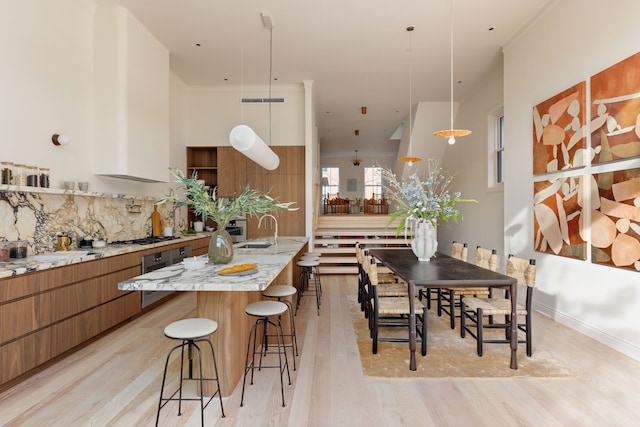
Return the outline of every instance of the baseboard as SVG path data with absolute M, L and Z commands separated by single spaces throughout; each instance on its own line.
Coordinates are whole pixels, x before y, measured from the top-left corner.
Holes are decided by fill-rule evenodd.
M 609 334 L 584 323 L 578 320 L 559 312 L 545 305 L 534 302 L 534 309 L 541 314 L 554 320 L 561 324 L 579 332 L 629 357 L 640 361 L 640 348 Z

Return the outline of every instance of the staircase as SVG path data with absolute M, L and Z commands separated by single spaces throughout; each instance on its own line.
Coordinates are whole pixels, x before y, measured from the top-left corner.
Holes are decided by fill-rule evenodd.
M 320 215 L 317 221 L 317 225 L 314 235 L 313 251 L 322 253 L 320 261 L 320 274 L 357 274 L 358 270 L 355 252 L 355 243 L 359 242 L 364 244 L 365 248 L 382 247 L 407 247 L 403 234 L 396 238 L 395 231 L 399 220 L 394 221 L 387 229 L 387 225 L 390 215 Z

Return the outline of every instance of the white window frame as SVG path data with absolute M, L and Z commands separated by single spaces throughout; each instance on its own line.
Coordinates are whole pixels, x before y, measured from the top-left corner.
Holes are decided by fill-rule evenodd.
M 375 194 L 376 198 L 379 199 L 383 196 L 383 186 L 382 173 L 382 168 L 378 166 L 372 167 L 364 167 L 364 184 L 363 188 L 364 192 L 364 198 L 369 199 L 371 195 Z M 374 175 L 373 178 L 376 178 L 375 174 L 379 179 L 379 183 L 371 184 L 367 181 L 368 170 L 375 170 L 371 173 Z M 375 191 L 370 189 L 375 187 Z
M 340 187 L 340 167 L 321 167 L 321 181 L 322 183 L 322 178 L 327 177 L 329 181 L 329 185 L 321 185 L 322 195 L 322 199 L 326 198 L 328 194 L 334 194 L 339 193 Z M 332 177 L 329 169 L 335 170 L 335 174 L 338 175 Z
M 488 168 L 488 187 L 492 189 L 502 189 L 504 185 L 505 158 L 504 153 L 505 146 L 504 135 L 504 109 L 502 105 L 490 111 L 488 119 L 488 156 L 487 160 Z

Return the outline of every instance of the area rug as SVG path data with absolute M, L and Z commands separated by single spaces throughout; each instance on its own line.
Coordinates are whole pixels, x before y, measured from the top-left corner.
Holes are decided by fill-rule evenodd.
M 518 370 L 510 370 L 510 349 L 508 344 L 485 344 L 482 357 L 477 356 L 475 340 L 471 337 L 460 338 L 459 319 L 454 330 L 450 329 L 448 316 L 438 317 L 434 306 L 428 313 L 427 355 L 422 357 L 419 342 L 416 350 L 417 370 L 412 372 L 409 368 L 409 343 L 378 342 L 378 354 L 372 354 L 372 341 L 369 335 L 368 323 L 361 311 L 356 297 L 349 295 L 347 300 L 353 323 L 364 375 L 375 377 L 422 377 L 443 378 L 447 377 L 474 378 L 518 377 L 573 377 L 577 376 L 566 366 L 552 357 L 548 351 L 536 347 L 534 329 L 534 351 L 532 357 L 526 357 L 525 344 L 520 344 L 518 350 Z M 405 336 L 409 334 L 406 328 L 381 328 L 380 336 Z M 488 333 L 499 333 L 495 330 Z

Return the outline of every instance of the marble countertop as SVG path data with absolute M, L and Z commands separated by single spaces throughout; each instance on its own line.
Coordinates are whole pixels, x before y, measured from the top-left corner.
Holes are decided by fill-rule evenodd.
M 135 290 L 212 291 L 261 291 L 267 288 L 270 282 L 281 272 L 308 240 L 308 237 L 279 237 L 277 246 L 261 249 L 249 249 L 240 247 L 246 242 L 235 244 L 234 249 L 234 258 L 229 264 L 220 265 L 206 264 L 204 268 L 197 270 L 185 270 L 182 264 L 178 264 L 160 269 L 117 284 L 120 290 Z M 254 263 L 258 265 L 256 271 L 250 274 L 234 276 L 216 274 L 220 270 L 237 264 Z
M 111 244 L 101 248 L 93 248 L 84 250 L 80 249 L 74 250 L 67 252 L 56 252 L 17 259 L 13 258 L 5 262 L 0 262 L 0 278 L 5 278 L 36 271 L 44 270 L 93 260 L 118 255 L 181 243 L 185 243 L 202 238 L 208 237 L 208 233 L 198 233 L 200 234 L 183 236 L 179 239 L 169 240 L 147 245 L 131 244 Z

